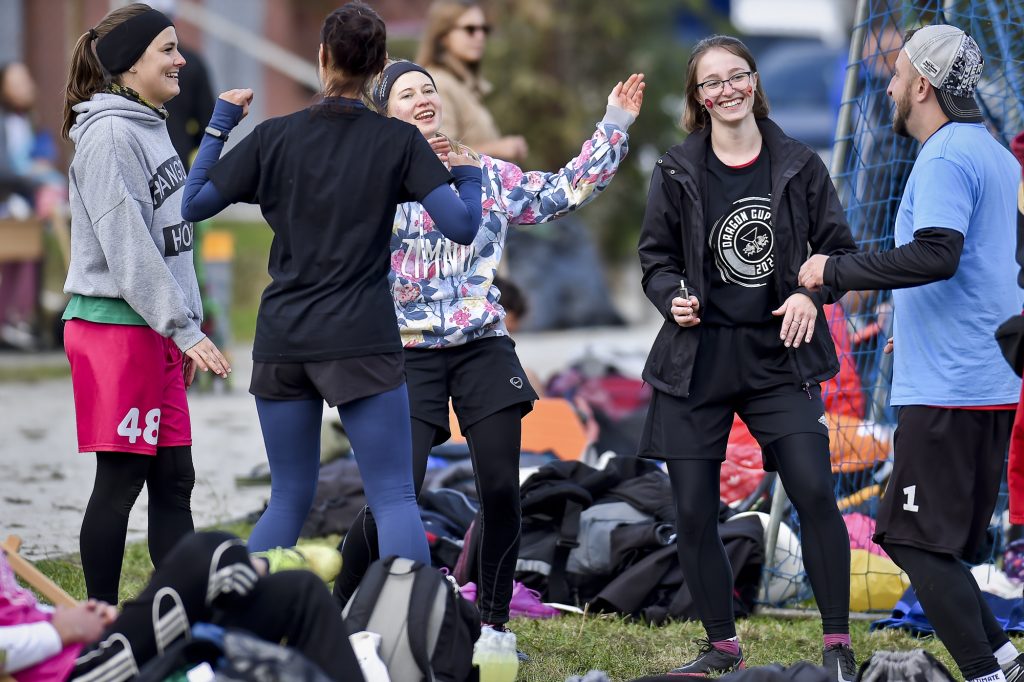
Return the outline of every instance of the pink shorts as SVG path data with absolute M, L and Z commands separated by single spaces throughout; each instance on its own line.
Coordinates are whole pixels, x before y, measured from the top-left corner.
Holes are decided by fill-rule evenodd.
M 157 448 L 191 445 L 191 429 L 183 373 L 183 355 L 171 340 L 163 337 L 149 327 L 95 323 L 74 318 L 65 324 L 64 345 L 70 362 L 75 404 L 79 452 L 111 451 L 155 455 Z

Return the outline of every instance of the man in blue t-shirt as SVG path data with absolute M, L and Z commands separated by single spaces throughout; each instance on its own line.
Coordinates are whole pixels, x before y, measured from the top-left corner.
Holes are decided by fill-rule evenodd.
M 977 561 L 995 505 L 1021 382 L 1003 359 L 993 333 L 1000 323 L 1021 310 L 1022 290 L 1017 286 L 1015 262 L 1016 194 L 1020 165 L 986 130 L 973 95 L 985 64 L 976 42 L 955 26 L 935 25 L 908 34 L 887 92 L 896 105 L 892 125 L 897 134 L 916 139 L 922 145 L 901 200 L 895 227 L 896 248 L 887 252 L 811 257 L 800 270 L 800 285 L 813 289 L 823 284 L 842 290 L 894 289 L 895 328 L 885 352 L 895 350 L 891 402 L 899 408 L 894 469 L 879 508 L 875 538 L 909 576 L 925 612 L 967 680 L 1024 680 L 1024 661 L 992 615 L 963 561 Z

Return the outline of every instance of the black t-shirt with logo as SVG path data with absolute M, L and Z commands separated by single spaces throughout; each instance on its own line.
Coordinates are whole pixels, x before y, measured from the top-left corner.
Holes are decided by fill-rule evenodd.
M 775 297 L 772 276 L 774 269 L 773 245 L 774 241 L 770 202 L 771 181 L 769 156 L 764 147 L 754 162 L 742 167 L 731 167 L 718 160 L 709 143 L 706 155 L 708 187 L 705 210 L 710 257 L 705 259 L 710 285 L 707 304 L 701 316 L 703 323 L 721 326 L 758 325 L 770 322 Z
M 402 351 L 388 279 L 390 268 L 390 241 L 397 204 L 421 200 L 433 190 L 453 179 L 415 126 L 378 115 L 349 100 L 329 100 L 298 112 L 263 122 L 210 169 L 209 178 L 227 201 L 258 203 L 274 235 L 269 258 L 270 283 L 262 295 L 252 357 L 258 362 L 296 362 L 329 360 Z

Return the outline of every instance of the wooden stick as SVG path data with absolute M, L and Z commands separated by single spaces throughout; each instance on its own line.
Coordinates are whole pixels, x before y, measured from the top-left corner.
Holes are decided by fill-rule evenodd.
M 78 602 L 68 594 L 58 585 L 40 571 L 30 562 L 18 554 L 21 544 L 21 539 L 17 536 L 8 536 L 6 540 L 0 543 L 0 548 L 6 555 L 8 562 L 15 573 L 49 600 L 56 606 L 75 606 Z

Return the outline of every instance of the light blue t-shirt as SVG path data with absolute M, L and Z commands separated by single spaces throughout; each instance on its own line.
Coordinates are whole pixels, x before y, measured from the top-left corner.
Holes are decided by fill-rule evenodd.
M 1022 169 L 1016 160 L 981 124 L 949 123 L 932 135 L 923 146 L 911 172 L 896 218 L 895 241 L 897 247 L 909 243 L 918 229 L 951 228 L 966 236 L 957 272 L 951 279 L 894 291 L 895 320 L 894 333 L 895 353 L 891 401 L 892 405 L 973 406 L 1010 404 L 1018 402 L 1021 384 L 1002 355 L 993 334 L 998 326 L 1012 315 L 1020 314 L 1024 296 L 1016 281 L 1017 267 L 1015 260 L 1017 191 Z

